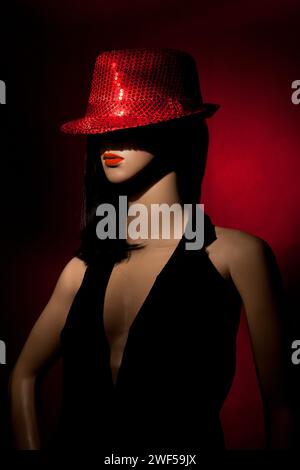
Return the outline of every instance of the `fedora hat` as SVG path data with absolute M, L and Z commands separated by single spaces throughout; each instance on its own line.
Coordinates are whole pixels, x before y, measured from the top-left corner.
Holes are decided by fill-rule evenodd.
M 94 69 L 89 99 L 85 115 L 80 118 L 65 123 L 61 126 L 61 130 L 66 133 L 77 134 L 100 134 L 120 129 L 132 128 L 151 124 L 160 123 L 193 115 L 200 115 L 204 118 L 212 116 L 220 105 L 209 103 L 203 103 L 200 88 L 196 63 L 193 57 L 184 51 L 167 48 L 153 48 L 136 48 L 104 51 L 97 57 Z

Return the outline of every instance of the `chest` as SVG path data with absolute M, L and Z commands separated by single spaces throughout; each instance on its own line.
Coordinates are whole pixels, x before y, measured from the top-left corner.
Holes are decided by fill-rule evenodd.
M 161 250 L 137 252 L 132 254 L 130 260 L 114 265 L 110 262 L 89 267 L 79 292 L 72 306 L 62 333 L 62 342 L 65 364 L 72 369 L 77 378 L 76 360 L 85 365 L 83 369 L 88 377 L 99 377 L 99 386 L 103 387 L 102 378 L 110 389 L 112 382 L 121 384 L 130 383 L 135 387 L 142 377 L 147 381 L 153 374 L 163 380 L 167 380 L 166 372 L 180 378 L 179 370 L 182 366 L 182 375 L 200 367 L 203 374 L 208 370 L 216 370 L 219 364 L 226 371 L 225 364 L 234 358 L 235 341 L 239 318 L 240 299 L 212 264 L 204 250 L 192 252 L 184 250 L 182 245 Z M 220 351 L 222 351 L 222 360 L 220 363 Z
M 111 365 L 113 376 L 116 375 L 121 362 L 130 327 L 144 303 L 149 295 L 158 275 L 163 269 L 174 252 L 176 245 L 171 244 L 162 247 L 146 248 L 133 251 L 128 260 L 123 261 L 115 265 L 112 270 L 106 287 L 104 299 L 103 320 L 104 328 L 111 352 Z
M 104 326 L 108 340 L 112 343 L 122 337 L 126 336 L 129 328 L 146 299 L 149 294 L 158 274 L 160 273 L 170 258 L 176 246 L 172 244 L 164 247 L 146 248 L 132 252 L 129 259 L 116 264 L 112 269 L 105 292 L 103 314 Z

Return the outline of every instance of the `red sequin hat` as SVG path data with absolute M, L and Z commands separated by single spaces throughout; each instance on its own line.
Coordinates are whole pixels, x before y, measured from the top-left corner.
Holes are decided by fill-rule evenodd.
M 90 94 L 86 113 L 84 117 L 66 123 L 61 126 L 62 132 L 78 134 L 99 134 L 115 130 L 142 126 L 176 119 L 191 115 L 202 115 L 209 118 L 219 107 L 219 105 L 202 102 L 196 63 L 192 56 L 186 52 L 167 48 L 151 48 L 139 48 L 103 51 L 97 58 L 94 70 Z

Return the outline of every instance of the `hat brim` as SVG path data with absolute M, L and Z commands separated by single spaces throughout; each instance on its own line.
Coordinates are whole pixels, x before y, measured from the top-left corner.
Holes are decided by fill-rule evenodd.
M 167 117 L 139 116 L 118 116 L 107 118 L 99 118 L 101 117 L 91 115 L 64 123 L 60 128 L 62 132 L 72 134 L 102 134 L 118 130 L 132 128 L 165 122 L 173 120 L 177 120 L 189 116 L 201 116 L 202 114 L 203 119 L 213 116 L 220 106 L 220 105 L 210 103 L 206 103 L 201 106 L 190 111 L 184 111 L 179 115 Z

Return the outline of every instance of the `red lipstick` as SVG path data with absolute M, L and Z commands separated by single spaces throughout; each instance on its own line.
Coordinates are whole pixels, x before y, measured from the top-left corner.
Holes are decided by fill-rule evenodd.
M 124 158 L 117 154 L 110 152 L 105 152 L 103 158 L 105 165 L 109 167 L 114 167 L 119 165 L 124 159 Z

